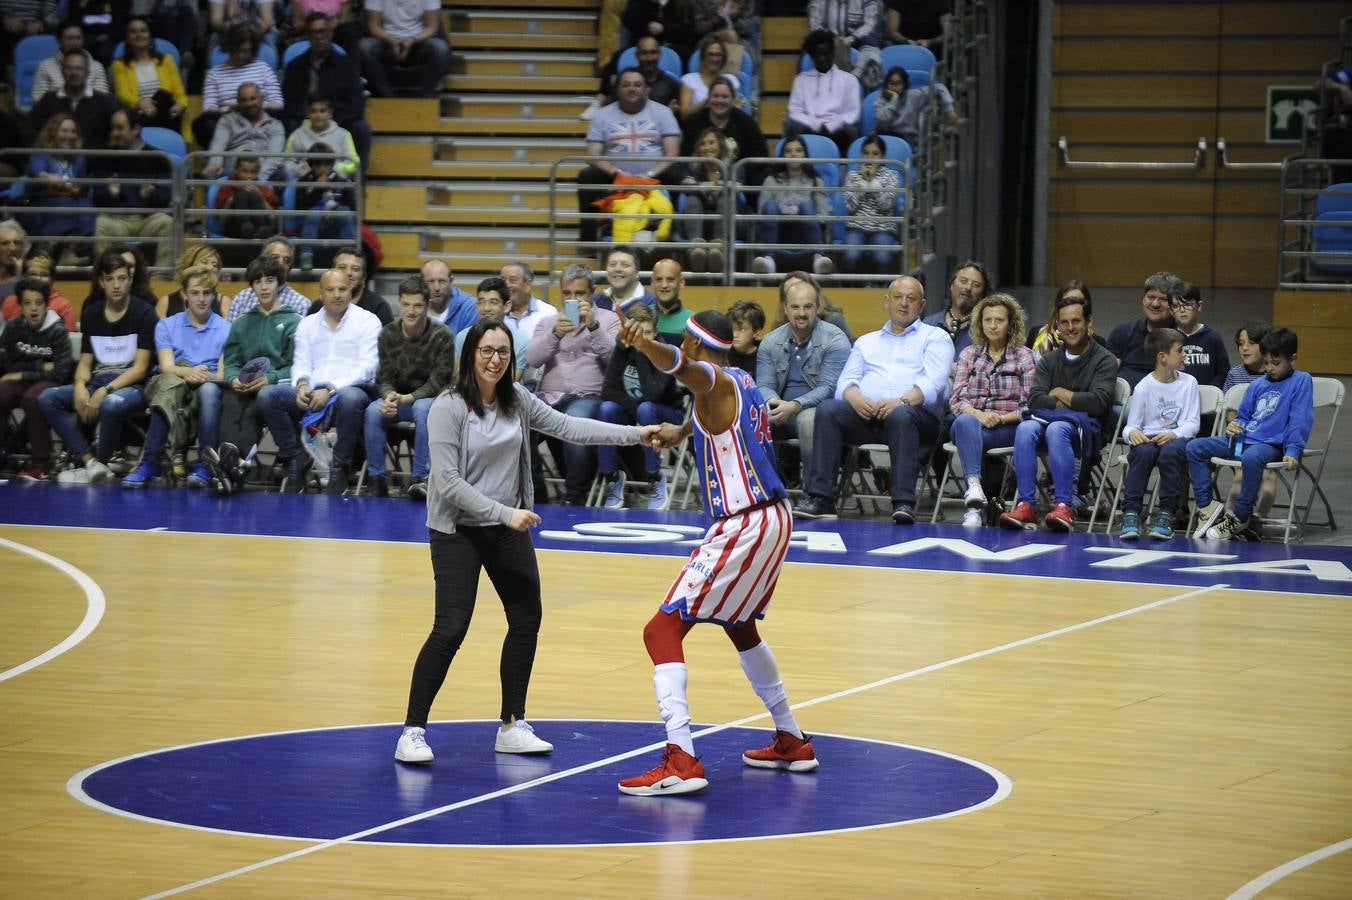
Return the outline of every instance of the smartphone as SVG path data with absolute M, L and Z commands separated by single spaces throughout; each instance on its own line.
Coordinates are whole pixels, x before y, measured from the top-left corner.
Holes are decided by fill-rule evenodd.
M 566 300 L 563 305 L 563 314 L 575 325 L 579 324 L 580 318 L 579 301 L 575 300 Z

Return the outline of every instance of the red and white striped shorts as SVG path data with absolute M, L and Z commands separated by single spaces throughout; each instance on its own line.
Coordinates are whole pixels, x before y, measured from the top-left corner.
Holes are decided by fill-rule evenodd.
M 773 594 L 792 534 L 792 518 L 788 499 L 781 500 L 717 520 L 708 530 L 701 545 L 695 549 L 662 603 L 663 612 L 678 611 L 684 619 L 734 625 L 761 617 Z

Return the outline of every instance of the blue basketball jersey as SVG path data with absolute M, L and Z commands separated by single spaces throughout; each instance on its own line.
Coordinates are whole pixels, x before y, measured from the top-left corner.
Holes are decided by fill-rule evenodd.
M 741 369 L 728 367 L 721 370 L 733 378 L 737 391 L 738 407 L 733 426 L 726 432 L 710 434 L 697 415 L 692 416 L 694 453 L 701 475 L 705 509 L 713 518 L 722 518 L 785 496 L 786 492 L 775 465 L 768 408 L 752 376 Z

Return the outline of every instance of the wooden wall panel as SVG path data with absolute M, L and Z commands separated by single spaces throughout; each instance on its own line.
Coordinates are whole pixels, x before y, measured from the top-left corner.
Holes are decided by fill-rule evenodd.
M 1214 74 L 1146 76 L 1124 75 L 1062 75 L 1054 78 L 1052 86 L 1052 105 L 1106 109 L 1124 108 L 1213 108 L 1217 102 L 1217 79 Z
M 1220 18 L 1217 4 L 1124 4 L 1104 3 L 1100 4 L 1059 4 L 1055 7 L 1054 32 L 1062 36 L 1098 36 L 1103 34 L 1174 36 L 1209 36 L 1217 34 Z
M 1301 71 L 1306 70 L 1311 72 L 1309 79 L 1313 84 L 1319 63 L 1336 55 L 1336 42 L 1331 31 L 1328 37 L 1306 38 L 1234 39 L 1221 41 L 1219 65 L 1223 72 Z
M 1126 38 L 1118 40 L 1060 40 L 1055 43 L 1053 57 L 1054 74 L 1080 72 L 1138 72 L 1152 75 L 1163 69 L 1171 71 L 1215 73 L 1218 62 L 1218 44 L 1213 36 L 1189 40 L 1163 42 L 1150 38 Z
M 1109 216 L 1056 216 L 1049 221 L 1048 281 L 1059 285 L 1072 278 L 1079 278 L 1095 286 L 1139 285 L 1145 275 L 1162 270 L 1198 273 L 1197 282 L 1205 284 L 1211 268 L 1212 254 L 1212 223 L 1209 217 L 1124 218 Z
M 1260 288 L 1272 286 L 1276 280 L 1276 216 L 1246 216 L 1236 218 L 1220 217 L 1214 221 L 1214 287 Z
M 1315 291 L 1279 291 L 1274 292 L 1273 322 L 1295 330 L 1299 337 L 1299 368 L 1318 374 L 1352 374 L 1352 355 L 1347 350 L 1352 344 L 1352 300 L 1346 292 Z
M 1298 35 L 1313 36 L 1326 34 L 1330 36 L 1330 44 L 1337 31 L 1338 19 L 1349 14 L 1346 0 L 1322 0 L 1318 2 L 1295 2 L 1291 0 L 1274 0 L 1274 2 L 1259 3 L 1229 2 L 1218 4 L 1220 16 L 1220 33 L 1224 35 Z

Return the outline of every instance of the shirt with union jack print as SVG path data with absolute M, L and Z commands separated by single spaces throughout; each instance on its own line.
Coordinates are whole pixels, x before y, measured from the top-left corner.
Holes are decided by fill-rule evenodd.
M 639 159 L 629 163 L 620 161 L 615 157 L 654 157 L 662 155 L 662 138 L 667 137 L 681 138 L 680 126 L 670 109 L 649 100 L 641 110 L 632 114 L 624 112 L 618 102 L 607 105 L 594 114 L 585 140 L 603 145 L 603 152 L 621 170 L 629 174 L 641 174 L 653 167 L 651 161 Z

